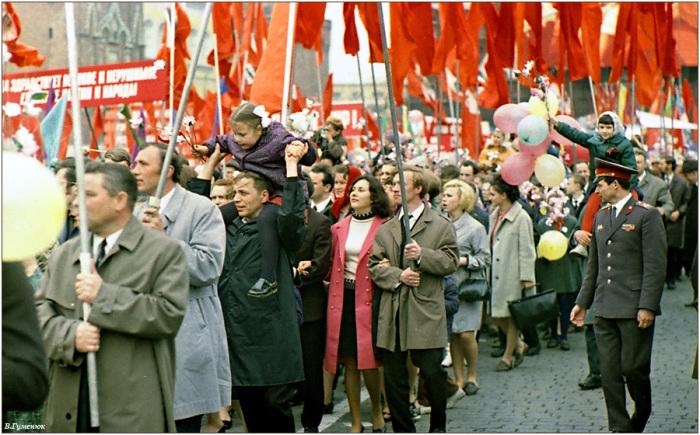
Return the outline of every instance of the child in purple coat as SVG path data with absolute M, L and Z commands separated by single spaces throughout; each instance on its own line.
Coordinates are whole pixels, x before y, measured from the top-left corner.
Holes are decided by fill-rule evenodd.
M 300 161 L 300 165 L 313 165 L 317 157 L 314 147 L 307 141 L 288 132 L 282 124 L 268 118 L 263 106 L 256 106 L 250 103 L 243 103 L 233 114 L 230 119 L 233 135 L 220 135 L 200 146 L 195 146 L 196 151 L 208 156 L 212 154 L 217 143 L 223 153 L 233 154 L 232 164 L 237 170 L 255 172 L 267 178 L 271 182 L 270 202 L 266 203 L 257 219 L 259 228 L 261 253 L 267 260 L 262 263 L 261 277 L 248 292 L 251 297 L 266 297 L 275 293 L 277 289 L 276 265 L 279 254 L 276 219 L 282 191 L 286 178 L 285 147 L 295 142 L 308 145 L 308 151 Z M 299 168 L 300 177 L 303 178 L 301 168 Z

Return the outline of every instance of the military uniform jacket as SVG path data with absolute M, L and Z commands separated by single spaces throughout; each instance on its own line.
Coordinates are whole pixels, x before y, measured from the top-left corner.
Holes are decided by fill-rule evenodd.
M 597 316 L 615 319 L 636 318 L 638 310 L 642 308 L 650 310 L 660 315 L 660 301 L 666 273 L 666 255 L 667 247 L 664 227 L 658 210 L 631 197 L 612 225 L 610 224 L 611 206 L 606 206 L 597 213 L 595 217 L 591 244 L 582 286 L 576 301 L 577 305 L 586 308 L 593 306 Z
M 189 282 L 184 253 L 177 242 L 158 232 L 148 229 L 132 218 L 97 270 L 103 281 L 87 321 L 100 328 L 100 347 L 96 355 L 100 431 L 107 432 L 174 432 L 175 337 L 181 325 L 187 305 Z M 36 298 L 37 312 L 46 351 L 50 361 L 49 378 L 50 387 L 45 412 L 46 432 L 75 432 L 82 365 L 86 363 L 85 354 L 75 350 L 75 331 L 83 315 L 82 304 L 75 295 L 75 277 L 79 273 L 80 238 L 73 238 L 58 248 L 50 258 Z
M 227 229 L 227 246 L 223 272 L 219 284 L 219 292 L 224 315 L 231 365 L 232 382 L 234 386 L 267 386 L 287 384 L 304 380 L 300 335 L 295 306 L 295 292 L 292 278 L 290 253 L 294 252 L 304 241 L 304 213 L 305 205 L 304 194 L 298 178 L 289 178 L 284 187 L 282 203 L 278 210 L 277 227 L 280 243 L 277 271 L 278 292 L 265 298 L 250 297 L 247 292 L 261 276 L 261 263 L 266 260 L 261 255 L 257 221 L 244 222 L 239 216 Z
M 381 226 L 375 238 L 371 255 L 368 262 L 370 274 L 378 291 L 381 291 L 376 346 L 395 352 L 396 346 L 397 314 L 401 350 L 443 348 L 447 343 L 447 331 L 444 290 L 444 278 L 457 270 L 459 254 L 454 227 L 448 220 L 426 206 L 424 211 L 411 229 L 410 235 L 422 248 L 420 267 L 420 287 L 410 288 L 400 283 L 399 278 L 403 270 L 408 266 L 408 262 L 403 261 L 402 232 L 401 222 L 398 216 L 391 219 Z M 392 265 L 388 267 L 381 267 L 377 264 L 386 257 Z

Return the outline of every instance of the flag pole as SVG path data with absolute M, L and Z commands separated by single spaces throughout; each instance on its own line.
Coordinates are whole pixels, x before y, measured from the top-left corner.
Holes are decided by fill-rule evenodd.
M 288 21 L 287 38 L 285 64 L 282 99 L 281 116 L 281 122 L 284 126 L 288 115 L 289 93 L 291 85 L 291 78 L 292 58 L 294 51 L 294 41 L 296 18 L 296 3 L 294 2 L 289 3 Z
M 441 120 L 442 98 L 441 88 L 438 77 L 436 74 L 437 94 L 437 101 L 435 109 L 433 111 L 433 125 L 435 129 L 436 138 L 437 144 L 437 148 L 439 151 L 441 144 L 441 129 L 442 125 Z
M 382 118 L 379 110 L 376 83 L 374 71 L 374 64 L 370 62 L 370 68 L 372 80 L 374 98 L 375 110 L 377 117 L 377 121 L 379 132 L 380 151 L 383 159 L 385 159 L 386 155 L 384 147 L 384 132 L 382 126 Z
M 455 112 L 456 114 L 454 122 L 455 122 L 455 157 L 456 155 L 456 150 L 461 148 L 460 139 L 460 131 L 458 119 L 461 119 L 461 104 L 464 100 L 464 98 L 460 98 L 461 92 L 461 87 L 459 79 L 459 69 L 460 63 L 458 59 L 456 59 L 455 71 L 456 85 L 457 97 L 460 102 L 459 104 L 455 104 Z
M 406 186 L 403 168 L 403 159 L 400 145 L 398 127 L 391 71 L 389 63 L 389 53 L 388 53 L 386 32 L 383 13 L 382 2 L 377 3 L 382 44 L 388 94 L 389 105 L 393 126 L 393 139 L 395 150 L 398 173 L 400 181 L 401 203 L 403 212 L 402 221 L 403 239 L 405 244 L 411 240 L 409 221 L 409 213 L 407 202 Z M 416 261 L 411 261 L 411 268 L 416 269 Z
M 171 131 L 173 131 L 173 117 L 174 95 L 174 78 L 175 46 L 175 28 L 177 20 L 176 2 L 171 2 L 171 11 L 169 23 L 170 24 L 168 37 L 169 51 L 169 56 L 170 60 L 169 65 L 170 70 L 169 73 L 169 113 L 169 123 Z
M 667 102 L 665 98 L 664 86 L 665 84 L 666 78 L 662 76 L 662 80 L 660 82 L 660 91 L 659 89 L 660 97 L 659 119 L 660 123 L 660 139 L 663 141 L 665 150 L 664 152 L 667 152 L 667 145 L 665 131 L 666 133 L 665 122 L 665 109 Z
M 321 120 L 321 124 L 325 124 L 326 118 L 324 106 L 323 95 L 323 90 L 321 76 L 321 68 L 320 61 L 318 53 L 317 54 L 316 70 L 317 74 L 317 85 L 319 97 L 320 110 Z
M 591 95 L 592 99 L 592 103 L 596 119 L 596 121 L 598 117 L 597 102 L 596 104 L 595 88 L 593 84 L 592 78 L 589 76 L 588 78 Z
M 80 106 L 77 59 L 77 43 L 75 29 L 74 7 L 72 2 L 66 2 L 65 6 L 66 22 L 66 31 L 68 50 L 71 99 L 71 107 L 75 124 L 73 129 L 75 162 L 76 168 L 76 181 L 78 188 L 79 225 L 80 237 L 80 270 L 83 275 L 91 273 L 92 258 L 89 239 L 86 201 L 84 160 L 82 146 L 80 114 Z M 87 357 L 87 364 L 90 419 L 90 427 L 99 427 L 99 411 L 95 352 L 88 352 Z M 88 321 L 91 307 L 89 303 L 82 302 L 83 320 Z
M 456 141 L 455 137 L 456 135 L 456 131 L 455 133 L 456 127 L 455 123 L 456 121 L 454 103 L 451 97 L 450 92 L 449 85 L 447 82 L 446 71 L 443 71 L 447 88 L 447 94 L 449 106 L 450 115 L 452 118 L 451 127 L 451 131 L 452 141 L 453 145 L 456 145 Z M 438 161 L 439 159 L 439 151 L 440 147 L 438 147 Z
M 671 116 L 670 114 L 671 121 L 671 130 L 670 134 L 671 142 L 671 155 L 673 155 L 673 151 L 675 147 L 674 140 L 674 123 L 676 103 L 676 96 L 675 77 L 670 77 L 671 83 Z
M 367 137 L 367 148 L 368 158 L 369 162 L 372 162 L 371 145 L 369 139 L 369 132 L 367 124 L 367 120 L 364 91 L 362 78 L 361 67 L 359 57 L 359 50 L 354 57 L 356 57 L 358 73 L 361 94 L 362 104 L 362 115 L 364 119 L 363 128 L 364 132 Z
M 221 86 L 220 82 L 222 77 L 220 76 L 219 67 L 218 46 L 216 33 L 213 33 L 214 39 L 214 54 L 216 77 L 217 77 L 216 86 L 217 106 L 217 110 L 219 121 L 219 135 L 224 135 L 224 129 L 223 127 L 224 123 L 222 109 L 221 90 Z
M 87 107 L 84 107 L 83 110 L 86 117 L 88 126 L 91 134 L 92 139 L 95 143 L 98 150 L 99 151 L 100 150 L 100 146 L 95 135 L 95 134 L 91 121 L 88 109 Z M 94 110 L 95 110 L 99 110 L 99 106 L 96 106 Z
M 207 1 L 202 19 L 201 28 L 194 55 L 191 60 L 187 77 L 184 86 L 175 120 L 171 134 L 170 140 L 162 166 L 160 177 L 155 196 L 149 198 L 148 206 L 159 208 L 162 195 L 164 189 L 168 171 L 176 144 L 179 131 L 185 111 L 190 90 L 196 70 L 206 32 L 206 28 L 211 14 L 212 3 Z

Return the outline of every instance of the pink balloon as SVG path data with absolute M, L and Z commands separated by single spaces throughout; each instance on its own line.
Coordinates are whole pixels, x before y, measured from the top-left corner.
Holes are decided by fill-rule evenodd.
M 494 112 L 494 125 L 501 130 L 507 133 L 517 133 L 517 126 L 521 120 L 529 114 L 529 111 L 518 105 L 509 103 L 501 106 Z
M 531 146 L 522 141 L 519 142 L 520 146 L 520 150 L 522 153 L 531 155 L 537 157 L 545 153 L 552 141 L 551 134 L 550 134 L 540 143 L 536 145 Z
M 501 168 L 501 174 L 503 178 L 508 184 L 515 185 L 520 185 L 529 179 L 533 172 L 535 165 L 536 157 L 532 155 L 519 152 L 506 159 Z
M 573 142 L 561 135 L 556 130 L 552 129 L 550 133 L 551 139 L 559 144 L 564 145 L 569 145 L 573 144 Z M 559 121 L 567 124 L 578 129 L 581 128 L 579 123 L 573 118 L 567 115 L 557 115 L 555 118 Z

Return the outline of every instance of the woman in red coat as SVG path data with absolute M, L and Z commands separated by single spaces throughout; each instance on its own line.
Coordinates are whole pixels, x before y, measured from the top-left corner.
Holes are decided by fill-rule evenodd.
M 363 175 L 352 183 L 350 191 L 350 214 L 331 227 L 332 235 L 332 260 L 327 311 L 327 332 L 325 358 L 325 369 L 334 374 L 339 361 L 345 364 L 345 384 L 352 420 L 351 432 L 363 432 L 360 403 L 360 371 L 363 375 L 372 404 L 372 425 L 374 432 L 385 432 L 384 422 L 380 400 L 380 386 L 376 360 L 374 356 L 372 322 L 372 304 L 373 290 L 367 264 L 375 236 L 379 228 L 391 215 L 388 197 L 379 182 L 371 176 Z

